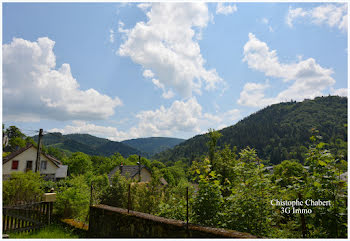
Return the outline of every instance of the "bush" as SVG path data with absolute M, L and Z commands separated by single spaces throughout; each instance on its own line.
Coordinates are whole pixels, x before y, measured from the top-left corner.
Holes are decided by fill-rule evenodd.
M 41 198 L 44 192 L 42 185 L 43 181 L 44 182 L 39 173 L 34 173 L 30 171 L 25 173 L 20 172 L 14 173 L 11 175 L 10 179 L 3 182 L 3 205 L 15 205 L 16 203 L 23 202 L 39 201 Z
M 65 181 L 65 185 L 62 185 L 64 183 L 59 183 L 61 184 L 57 191 L 57 198 L 56 202 L 54 206 L 58 216 L 65 218 L 73 218 L 79 220 L 84 220 L 87 216 L 89 208 L 90 196 L 90 189 L 85 180 L 85 178 L 82 174 L 77 176 L 73 176 Z
M 109 205 L 122 208 L 126 208 L 128 199 L 127 195 L 128 189 L 128 183 L 125 177 L 124 177 L 118 172 L 116 172 L 113 177 L 111 185 L 107 188 L 101 199 L 101 203 L 108 205 Z

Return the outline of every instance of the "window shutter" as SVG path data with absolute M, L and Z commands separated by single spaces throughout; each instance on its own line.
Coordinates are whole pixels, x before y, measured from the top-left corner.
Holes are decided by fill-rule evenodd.
M 17 160 L 13 160 L 12 163 L 12 170 L 18 170 L 18 165 L 19 161 Z

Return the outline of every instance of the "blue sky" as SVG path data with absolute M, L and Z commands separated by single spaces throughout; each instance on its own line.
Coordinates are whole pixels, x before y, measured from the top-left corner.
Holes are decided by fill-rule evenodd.
M 6 126 L 15 125 L 31 136 L 40 128 L 48 132 L 58 131 L 64 133 L 87 133 L 117 141 L 139 137 L 162 136 L 189 138 L 197 134 L 206 132 L 209 128 L 220 129 L 234 124 L 241 119 L 266 106 L 284 101 L 297 100 L 332 94 L 347 96 L 348 6 L 344 3 L 154 3 L 150 4 L 128 3 L 3 3 L 3 93 L 3 122 Z

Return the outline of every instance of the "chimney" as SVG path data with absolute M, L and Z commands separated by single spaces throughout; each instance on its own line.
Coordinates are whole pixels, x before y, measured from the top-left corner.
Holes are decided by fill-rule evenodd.
M 119 169 L 120 170 L 120 174 L 122 174 L 123 170 L 123 163 L 121 162 Z

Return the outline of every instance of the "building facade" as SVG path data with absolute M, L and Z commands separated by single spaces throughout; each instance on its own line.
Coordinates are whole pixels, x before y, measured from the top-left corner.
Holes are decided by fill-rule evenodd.
M 35 171 L 36 169 L 37 148 L 31 144 L 14 152 L 3 158 L 3 178 L 5 179 L 9 178 L 12 173 L 16 172 L 20 172 Z M 67 166 L 63 165 L 60 161 L 48 155 L 41 153 L 40 156 L 39 173 L 47 180 L 55 180 L 61 178 L 65 178 L 67 175 Z

